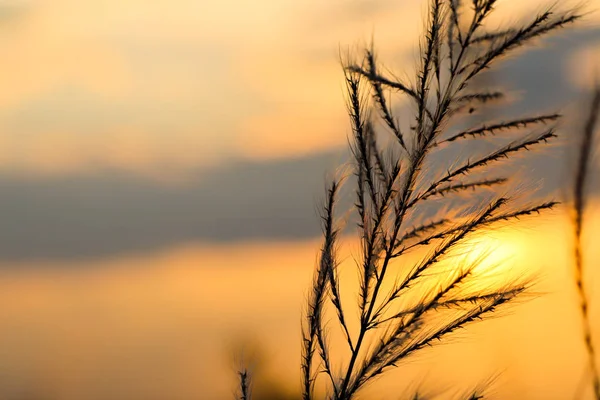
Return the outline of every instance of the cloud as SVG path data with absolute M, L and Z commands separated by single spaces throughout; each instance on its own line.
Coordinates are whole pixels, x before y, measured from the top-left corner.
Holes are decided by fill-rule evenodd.
M 330 152 L 303 158 L 266 163 L 242 162 L 214 169 L 208 174 L 199 175 L 195 180 L 177 184 L 166 184 L 132 175 L 108 172 L 44 178 L 0 177 L 0 192 L 5 193 L 0 210 L 4 228 L 0 232 L 0 253 L 4 259 L 89 258 L 125 253 L 134 253 L 195 241 L 211 242 L 268 239 L 294 239 L 314 237 L 319 231 L 315 200 L 320 198 L 324 183 L 325 171 L 335 168 L 340 157 Z
M 0 21 L 0 48 L 7 57 L 0 78 L 0 125 L 2 129 L 0 140 L 5 146 L 0 169 L 32 174 L 77 173 L 83 169 L 116 168 L 148 175 L 172 165 L 174 170 L 195 169 L 221 159 L 230 153 L 240 122 L 262 104 L 259 99 L 252 101 L 247 92 L 237 80 L 230 47 L 224 38 L 212 37 L 200 21 L 206 17 L 195 2 L 181 2 L 182 9 L 173 8 L 172 2 L 95 2 L 82 3 L 65 0 L 53 2 L 32 2 L 17 22 L 10 24 Z M 119 156 L 123 144 L 129 148 L 127 157 Z
M 40 95 L 28 102 L 0 109 L 0 144 L 0 169 L 35 175 L 76 174 L 84 170 L 92 171 L 97 168 L 113 168 L 149 176 L 173 178 L 190 170 L 214 164 L 233 151 L 230 141 L 222 140 L 237 129 L 235 120 L 222 118 L 218 110 L 211 115 L 199 117 L 189 105 L 170 101 L 169 97 L 159 100 L 155 98 L 140 98 L 133 102 L 126 98 L 118 99 L 88 91 L 78 86 L 61 86 Z M 204 104 L 201 98 L 194 101 L 200 109 L 225 107 L 215 95 L 214 102 Z M 214 124 L 215 119 L 224 120 Z
M 73 67 L 77 53 L 71 55 L 65 67 L 50 68 L 55 82 L 36 86 L 35 94 L 19 100 L 17 95 L 0 108 L 0 215 L 4 227 L 0 232 L 0 255 L 8 260 L 51 258 L 84 258 L 145 251 L 191 241 L 218 242 L 309 238 L 319 234 L 314 203 L 322 194 L 325 171 L 334 169 L 344 157 L 348 125 L 343 104 L 339 65 L 319 58 L 304 58 L 318 34 L 297 37 L 300 51 L 284 50 L 285 39 L 295 28 L 294 23 L 281 30 L 286 34 L 241 52 L 235 45 L 237 39 L 222 48 L 220 43 L 196 43 L 190 28 L 183 22 L 179 36 L 158 35 L 153 42 L 151 30 L 128 27 L 122 20 L 116 29 L 95 25 L 89 28 L 105 41 L 104 34 L 122 32 L 104 43 L 121 43 L 112 49 L 131 78 L 126 87 L 105 90 L 100 81 L 88 86 L 86 79 L 57 79 Z M 600 30 L 591 28 L 553 37 L 545 45 L 503 62 L 495 72 L 487 74 L 482 84 L 493 86 L 500 83 L 519 96 L 517 103 L 495 110 L 499 115 L 520 115 L 531 110 L 570 110 L 564 106 L 583 97 L 582 87 L 571 84 L 571 56 L 598 45 Z M 555 191 L 565 182 L 564 148 L 558 147 L 533 159 L 521 169 L 537 182 L 543 182 L 545 193 Z M 142 19 L 150 28 L 159 27 L 158 9 L 168 14 L 164 24 L 174 24 L 183 13 L 160 2 Z M 140 5 L 131 3 L 119 15 L 128 22 Z M 154 178 L 183 177 L 179 183 Z M 253 43 L 265 33 L 259 30 L 248 42 Z M 285 2 L 283 16 L 291 11 L 295 9 Z M 404 56 L 391 57 L 392 68 Z M 111 20 L 118 15 L 111 12 L 101 17 Z M 570 124 L 562 130 L 568 135 Z M 56 37 L 48 41 L 58 45 Z
M 114 0 L 81 2 L 72 0 L 30 1 L 0 8 L 12 17 L 0 23 L 0 48 L 6 56 L 0 80 L 0 140 L 3 145 L 0 157 L 0 170 L 26 174 L 72 174 L 110 167 L 143 175 L 179 175 L 236 158 L 268 159 L 295 156 L 345 146 L 348 129 L 344 104 L 343 79 L 338 59 L 338 49 L 374 38 L 381 58 L 392 71 L 410 71 L 416 63 L 415 44 L 422 25 L 423 8 L 419 2 L 379 0 L 337 0 L 330 2 L 279 0 L 228 0 L 223 2 Z M 498 9 L 504 19 L 515 4 L 508 2 Z M 572 49 L 564 49 L 563 57 L 568 57 Z M 583 45 L 572 44 L 573 51 Z

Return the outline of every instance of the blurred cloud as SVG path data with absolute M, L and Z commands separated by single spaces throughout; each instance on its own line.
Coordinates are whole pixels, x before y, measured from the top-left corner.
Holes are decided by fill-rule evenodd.
M 263 358 L 267 363 L 257 373 L 258 385 L 269 385 L 263 379 L 275 376 L 278 384 L 294 389 L 298 387 L 298 344 L 300 340 L 299 318 L 319 246 L 319 240 L 287 243 L 266 242 L 201 246 L 182 246 L 136 256 L 114 257 L 89 262 L 89 268 L 81 268 L 80 260 L 23 264 L 19 271 L 0 268 L 0 319 L 3 328 L 0 333 L 0 397 L 11 400 L 36 399 L 128 399 L 133 400 L 196 399 L 219 400 L 231 397 L 235 378 L 233 346 L 241 339 L 256 339 L 264 348 Z M 536 289 L 548 295 L 518 305 L 516 313 L 467 328 L 454 337 L 450 346 L 441 346 L 388 374 L 364 393 L 365 398 L 380 398 L 382 393 L 401 393 L 406 382 L 424 381 L 434 387 L 466 387 L 502 369 L 497 397 L 504 398 L 553 399 L 567 399 L 575 390 L 585 358 L 578 337 L 578 315 L 571 286 L 564 284 L 571 281 L 568 221 L 563 214 L 536 218 L 534 225 L 524 220 L 509 229 L 497 231 L 491 241 L 498 239 L 497 253 L 514 255 L 513 270 L 542 274 L 545 278 Z M 356 276 L 351 253 L 360 250 L 357 243 L 342 241 L 340 252 L 347 263 L 341 270 L 341 291 L 352 308 Z M 331 337 L 333 349 L 345 348 L 340 335 L 333 333 Z M 589 259 L 597 261 L 600 249 L 590 241 Z M 600 226 L 600 214 L 590 216 L 595 233 Z M 348 320 L 357 323 L 352 312 Z
M 0 254 L 7 260 L 54 258 L 89 258 L 124 253 L 140 252 L 195 241 L 289 240 L 314 237 L 319 234 L 315 204 L 322 194 L 325 172 L 334 170 L 346 157 L 345 147 L 330 143 L 336 150 L 320 150 L 310 146 L 302 148 L 304 154 L 269 160 L 251 158 L 244 161 L 231 156 L 226 164 L 218 163 L 207 169 L 191 169 L 195 161 L 212 157 L 206 147 L 184 148 L 190 144 L 169 135 L 164 115 L 153 111 L 149 103 L 116 104 L 77 87 L 55 91 L 40 100 L 0 111 L 0 120 L 10 129 L 51 136 L 52 141 L 37 143 L 39 154 L 46 154 L 45 159 L 29 149 L 26 136 L 2 136 L 2 159 L 17 163 L 21 160 L 34 160 L 48 171 L 59 166 L 77 170 L 77 163 L 92 162 L 96 170 L 81 169 L 77 173 L 45 175 L 4 172 L 0 177 L 0 190 L 3 194 L 0 214 L 4 227 L 0 232 Z M 570 81 L 570 56 L 598 44 L 599 30 L 584 30 L 552 39 L 548 45 L 508 61 L 484 82 L 492 86 L 499 82 L 506 82 L 508 90 L 518 93 L 518 101 L 494 112 L 500 115 L 519 115 L 530 110 L 546 111 L 560 109 L 570 115 L 581 106 L 585 91 Z M 520 169 L 545 194 L 558 191 L 568 175 L 565 165 L 566 148 L 560 146 L 534 156 Z M 161 163 L 146 154 L 159 150 L 178 158 L 186 150 L 192 150 L 193 158 L 178 160 L 182 164 L 187 163 L 187 171 L 179 182 L 158 180 L 135 172 L 121 173 L 119 166 L 124 163 L 137 164 L 143 169 L 153 164 L 168 170 L 174 165 L 166 156 Z M 302 137 L 303 126 L 286 127 L 284 113 L 280 119 L 265 120 L 265 126 L 275 127 L 281 141 L 289 140 L 292 148 L 295 134 Z M 111 125 L 135 126 L 138 118 L 145 113 L 153 128 L 142 135 L 133 130 L 115 133 Z M 69 135 L 79 126 L 91 127 L 87 139 L 93 146 L 78 148 Z M 68 121 L 62 120 L 53 110 L 72 105 L 73 117 Z M 307 116 L 307 123 L 321 129 L 332 126 L 314 116 Z M 571 117 L 562 128 L 564 135 L 569 136 L 576 127 Z M 38 125 L 56 128 L 43 133 Z M 347 121 L 339 119 L 341 130 Z M 250 147 L 254 144 L 249 138 L 245 143 Z M 146 147 L 144 152 L 137 152 L 141 145 Z
M 221 2 L 113 0 L 79 2 L 74 0 L 0 2 L 0 50 L 6 55 L 0 80 L 0 143 L 0 170 L 26 174 L 74 174 L 108 167 L 147 176 L 173 176 L 241 158 L 266 159 L 305 155 L 314 151 L 326 151 L 345 145 L 347 128 L 343 96 L 343 81 L 337 53 L 348 45 L 367 43 L 373 36 L 383 60 L 394 70 L 404 71 L 415 63 L 415 46 L 425 10 L 420 2 L 405 0 L 346 0 L 297 2 L 290 0 L 226 0 Z M 543 1 L 522 2 L 507 0 L 498 9 L 498 24 L 539 8 Z
M 422 7 L 418 2 L 349 0 L 301 3 L 288 1 L 258 3 L 242 0 L 212 3 L 187 0 L 146 2 L 109 0 L 85 3 L 69 0 L 33 1 L 0 3 L 0 11 L 10 19 L 0 20 L 0 50 L 9 55 L 0 78 L 0 190 L 4 193 L 0 213 L 5 228 L 0 233 L 0 253 L 5 259 L 94 257 L 166 247 L 183 242 L 306 238 L 319 234 L 314 203 L 321 195 L 325 171 L 334 169 L 344 158 L 348 125 L 343 99 L 343 81 L 337 57 L 340 41 L 374 37 L 382 59 L 392 71 L 411 70 L 414 41 L 423 22 L 416 17 Z M 585 82 L 572 77 L 587 75 L 600 39 L 600 29 L 569 30 L 524 54 L 512 57 L 480 84 L 494 86 L 500 83 L 516 95 L 516 103 L 492 111 L 502 116 L 558 109 L 568 114 L 577 109 L 585 91 Z M 565 178 L 564 148 L 560 147 L 534 157 L 523 169 L 546 193 L 558 190 Z M 540 2 L 520 4 L 507 0 L 499 10 L 498 25 L 515 18 L 509 11 L 538 10 Z M 574 127 L 568 119 L 562 130 L 568 135 Z M 399 111 L 407 107 L 401 102 L 395 103 Z
M 333 153 L 324 153 L 294 160 L 283 160 L 264 163 L 242 162 L 212 170 L 210 174 L 198 174 L 195 179 L 181 184 L 166 184 L 150 179 L 108 171 L 73 176 L 46 178 L 25 178 L 0 176 L 0 192 L 4 193 L 0 214 L 4 227 L 0 232 L 0 253 L 2 259 L 91 258 L 122 253 L 136 253 L 196 241 L 227 241 L 269 239 L 287 240 L 314 237 L 319 231 L 315 203 L 321 195 L 326 171 L 335 168 L 340 158 Z
M 385 66 L 402 73 L 413 68 L 423 6 L 416 0 L 262 0 L 154 0 L 56 0 L 0 1 L 0 50 L 5 56 L 0 77 L 0 288 L 2 330 L 0 337 L 0 395 L 7 398 L 113 399 L 220 398 L 231 394 L 233 372 L 223 365 L 227 335 L 256 331 L 274 349 L 277 375 L 289 379 L 297 373 L 298 313 L 310 276 L 320 235 L 316 206 L 323 195 L 324 177 L 346 159 L 347 122 L 338 49 L 374 40 Z M 467 352 L 475 361 L 462 363 L 466 366 L 507 359 L 517 366 L 509 372 L 517 385 L 504 387 L 508 398 L 522 396 L 528 389 L 546 399 L 573 392 L 564 382 L 575 382 L 579 363 L 571 344 L 572 332 L 560 326 L 578 326 L 567 295 L 549 297 L 551 314 L 540 314 L 541 305 L 523 316 L 520 325 L 491 326 L 493 334 Z M 511 58 L 481 83 L 493 87 L 500 83 L 515 94 L 516 103 L 490 111 L 492 116 L 559 109 L 571 116 L 581 110 L 591 69 L 597 58 L 600 29 L 596 28 L 559 34 L 528 54 Z M 544 271 L 557 281 L 548 291 L 567 282 L 566 234 L 560 215 L 550 228 L 518 225 L 513 240 L 534 251 L 521 259 L 556 268 Z M 520 166 L 543 194 L 560 193 L 566 180 L 565 161 L 569 148 L 557 146 Z M 543 1 L 504 0 L 499 4 L 496 22 L 501 25 L 540 8 Z M 447 366 L 436 356 L 432 364 L 446 379 L 464 379 L 465 370 L 452 368 L 457 354 L 449 354 Z M 577 128 L 574 116 L 563 123 L 564 137 Z M 600 195 L 600 180 L 596 179 L 592 192 Z
M 0 23 L 5 24 L 12 22 L 19 19 L 22 15 L 28 11 L 30 5 L 30 1 L 22 0 L 5 0 L 0 3 Z

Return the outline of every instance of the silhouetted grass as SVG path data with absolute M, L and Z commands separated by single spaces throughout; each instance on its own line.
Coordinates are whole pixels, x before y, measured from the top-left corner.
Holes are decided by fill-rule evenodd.
M 239 381 L 239 392 L 238 396 L 240 400 L 249 400 L 251 396 L 251 381 L 249 372 L 246 368 L 242 368 L 242 370 L 238 371 Z
M 466 4 L 451 0 L 432 0 L 415 80 L 411 84 L 382 74 L 373 48 L 366 49 L 361 62 L 344 61 L 351 123 L 355 203 L 361 251 L 356 264 L 361 277 L 358 290 L 359 328 L 353 331 L 348 323 L 347 310 L 342 303 L 338 274 L 339 257 L 336 252 L 340 234 L 336 211 L 341 182 L 331 182 L 322 216 L 324 241 L 309 298 L 303 327 L 302 392 L 304 400 L 313 399 L 317 377 L 324 375 L 328 398 L 343 400 L 354 398 L 364 387 L 386 371 L 457 330 L 494 314 L 496 310 L 528 289 L 530 283 L 525 279 L 490 284 L 482 283 L 476 269 L 480 260 L 458 263 L 453 268 L 440 267 L 453 258 L 466 241 L 498 221 L 510 222 L 516 218 L 552 208 L 556 203 L 547 201 L 526 205 L 516 202 L 514 177 L 502 176 L 499 162 L 546 143 L 556 137 L 554 123 L 561 117 L 555 113 L 488 123 L 468 129 L 454 131 L 463 111 L 471 112 L 487 103 L 505 97 L 501 92 L 470 91 L 475 79 L 499 59 L 539 37 L 579 19 L 574 11 L 560 12 L 551 6 L 525 25 L 496 32 L 485 30 L 485 22 L 494 9 L 495 0 L 475 0 Z M 471 155 L 465 160 L 440 163 L 439 149 L 460 145 L 468 155 L 472 150 L 471 143 L 506 131 L 516 138 L 488 153 Z M 342 365 L 333 365 L 324 315 L 329 304 L 337 316 L 337 324 L 346 339 L 347 361 Z M 409 99 L 413 112 L 403 125 L 392 109 L 390 93 L 404 95 Z M 478 193 L 490 187 L 503 192 L 503 196 L 477 196 L 452 209 L 452 197 L 468 190 Z M 393 263 L 409 252 L 431 245 L 429 252 L 409 268 L 401 270 Z M 376 126 L 378 119 L 394 139 L 383 152 Z M 437 209 L 438 218 L 423 220 L 422 209 Z M 467 394 L 464 398 L 482 398 L 481 390 Z
M 540 37 L 576 21 L 579 17 L 575 10 L 560 12 L 552 5 L 522 26 L 513 26 L 497 31 L 486 30 L 486 22 L 497 0 L 430 0 L 427 24 L 420 48 L 420 61 L 412 82 L 405 82 L 382 72 L 373 47 L 366 49 L 358 61 L 349 58 L 343 61 L 347 93 L 347 106 L 351 122 L 352 178 L 334 180 L 329 184 L 322 213 L 323 243 L 308 298 L 302 328 L 301 390 L 303 400 L 315 399 L 317 379 L 322 378 L 326 398 L 340 400 L 355 399 L 362 389 L 387 371 L 472 323 L 495 315 L 496 311 L 528 290 L 530 282 L 527 277 L 490 281 L 478 269 L 484 258 L 460 259 L 460 251 L 468 247 L 469 241 L 500 223 L 508 224 L 519 218 L 547 210 L 558 204 L 550 199 L 530 203 L 516 188 L 522 182 L 501 168 L 502 163 L 535 148 L 543 147 L 556 136 L 557 113 L 527 116 L 499 121 L 488 121 L 464 130 L 465 117 L 487 104 L 506 98 L 503 92 L 482 90 L 475 85 L 478 77 L 503 57 Z M 355 266 L 359 274 L 356 324 L 349 323 L 354 311 L 342 298 L 339 275 L 341 260 L 338 251 L 342 226 L 337 210 L 343 187 L 352 186 L 360 247 Z M 474 151 L 474 144 L 502 134 L 510 138 L 493 150 L 483 153 Z M 328 336 L 334 324 L 344 338 L 344 354 L 333 354 Z M 408 98 L 411 114 L 400 117 L 392 106 L 392 95 Z M 461 395 L 460 399 L 482 399 L 483 385 Z M 444 156 L 444 150 L 458 148 L 468 157 L 458 160 Z M 419 256 L 417 263 L 403 262 L 409 254 Z M 458 201 L 456 196 L 468 192 L 469 196 Z M 417 392 L 409 398 L 428 398 Z M 330 313 L 335 314 L 334 323 L 329 322 Z M 247 384 L 240 373 L 242 389 Z
M 582 234 L 584 222 L 584 213 L 586 206 L 586 199 L 585 190 L 590 178 L 590 173 L 589 169 L 594 142 L 594 133 L 600 111 L 600 86 L 597 84 L 591 104 L 588 118 L 584 127 L 578 154 L 578 162 L 574 187 L 574 199 L 573 197 L 575 245 L 574 249 L 575 271 L 575 280 L 579 297 L 583 326 L 583 338 L 588 356 L 588 361 L 592 376 L 592 383 L 595 399 L 600 400 L 600 378 L 597 365 L 595 348 L 592 337 L 592 332 L 589 314 L 589 299 L 584 280 L 584 269 L 582 239 Z

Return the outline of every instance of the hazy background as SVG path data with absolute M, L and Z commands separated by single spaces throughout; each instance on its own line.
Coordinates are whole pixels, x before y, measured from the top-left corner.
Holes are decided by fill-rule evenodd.
M 381 58 L 389 68 L 409 77 L 416 60 L 425 2 L 414 0 L 252 0 L 157 0 L 150 2 L 134 0 L 3 0 L 0 9 L 0 225 L 0 397 L 11 400 L 80 399 L 174 400 L 231 398 L 237 352 L 243 342 L 265 359 L 256 366 L 264 379 L 276 378 L 280 385 L 264 384 L 282 392 L 295 389 L 299 380 L 299 318 L 318 248 L 319 228 L 315 205 L 321 197 L 326 176 L 345 160 L 349 127 L 345 113 L 342 73 L 337 54 L 350 46 L 360 47 L 374 38 Z M 501 398 L 569 399 L 586 375 L 573 289 L 569 285 L 569 237 L 567 214 L 559 211 L 488 239 L 515 267 L 541 271 L 543 297 L 514 309 L 511 315 L 469 330 L 457 341 L 464 351 L 457 369 L 455 344 L 430 351 L 432 355 L 403 368 L 397 383 L 382 382 L 394 399 L 402 393 L 412 375 L 436 385 L 469 384 L 501 371 L 496 391 Z M 511 58 L 487 79 L 510 90 L 518 102 L 497 111 L 516 114 L 559 109 L 570 116 L 562 126 L 562 137 L 573 135 L 595 69 L 600 68 L 600 13 L 594 11 L 577 30 L 562 31 L 527 53 Z M 569 169 L 569 152 L 557 146 L 522 168 L 542 193 L 561 196 Z M 548 2 L 500 0 L 495 21 L 502 25 L 521 20 Z M 590 264 L 600 259 L 592 234 L 588 233 Z M 599 213 L 591 215 L 592 226 L 600 226 Z M 600 8 L 600 0 L 588 2 L 591 10 Z M 597 182 L 591 194 L 600 193 Z

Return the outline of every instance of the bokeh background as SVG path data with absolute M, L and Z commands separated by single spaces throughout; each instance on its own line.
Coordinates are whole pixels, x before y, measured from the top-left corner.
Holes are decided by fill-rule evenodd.
M 339 53 L 375 41 L 381 60 L 401 76 L 410 76 L 416 61 L 426 2 L 414 0 L 168 0 L 0 0 L 0 319 L 0 398 L 10 400 L 152 400 L 231 399 L 236 369 L 244 359 L 256 372 L 257 394 L 292 399 L 299 383 L 301 311 L 319 247 L 318 204 L 327 176 L 346 160 L 348 127 Z M 485 240 L 511 267 L 538 273 L 540 297 L 511 309 L 510 315 L 469 328 L 448 344 L 432 350 L 378 384 L 373 398 L 396 398 L 417 382 L 437 390 L 458 390 L 495 375 L 494 393 L 500 398 L 567 399 L 586 385 L 585 357 L 571 276 L 569 213 L 562 209 L 498 232 Z M 574 137 L 595 71 L 600 68 L 600 0 L 592 0 L 585 7 L 591 11 L 577 29 L 564 30 L 509 59 L 487 77 L 491 85 L 502 85 L 514 95 L 515 102 L 501 111 L 559 110 L 568 115 L 560 130 L 564 138 Z M 572 158 L 568 146 L 558 146 L 523 167 L 541 194 L 565 197 Z M 494 21 L 500 25 L 523 20 L 548 3 L 541 0 L 501 0 Z M 600 267 L 598 183 L 592 189 L 586 236 L 588 265 Z M 591 287 L 595 332 L 600 332 L 599 285 Z M 348 274 L 354 274 L 350 256 Z

